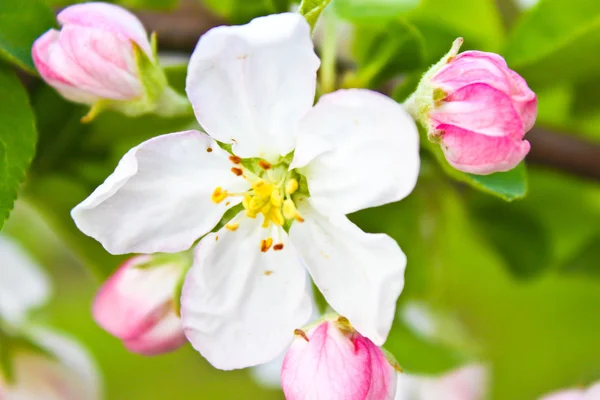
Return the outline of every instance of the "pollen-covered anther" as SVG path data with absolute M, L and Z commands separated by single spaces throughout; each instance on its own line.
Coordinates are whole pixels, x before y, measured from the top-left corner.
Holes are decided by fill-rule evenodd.
M 221 202 L 226 198 L 230 195 L 229 194 L 228 191 L 221 188 L 222 187 L 217 187 L 214 191 L 211 197 L 212 201 L 217 204 Z
M 297 180 L 294 178 L 292 178 L 287 181 L 285 189 L 286 194 L 290 195 L 297 191 L 299 185 Z
M 230 157 L 229 155 L 229 160 L 235 164 L 237 164 L 241 163 L 241 158 L 237 156 L 233 155 L 231 155 Z
M 261 252 L 266 252 L 271 248 L 273 241 L 273 239 L 269 237 L 270 238 L 263 239 L 261 242 L 260 246 Z
M 286 199 L 283 204 L 283 216 L 287 219 L 293 219 L 299 222 L 304 222 L 304 220 L 297 210 L 294 202 L 290 199 Z
M 278 251 L 282 250 L 284 248 L 284 244 L 282 243 L 278 243 L 273 246 L 273 250 Z
M 226 229 L 230 230 L 231 231 L 236 231 L 238 229 L 239 225 L 239 223 L 230 223 L 225 225 Z

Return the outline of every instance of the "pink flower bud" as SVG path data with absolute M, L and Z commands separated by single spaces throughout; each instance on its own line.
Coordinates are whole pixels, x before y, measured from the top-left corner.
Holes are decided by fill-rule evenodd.
M 449 53 L 425 75 L 413 99 L 416 103 L 418 117 L 428 129 L 429 137 L 433 142 L 439 142 L 449 163 L 457 169 L 465 172 L 482 175 L 509 170 L 521 162 L 530 150 L 530 143 L 522 138 L 533 127 L 537 113 L 537 99 L 523 78 L 509 68 L 503 58 L 497 54 L 475 51 L 469 51 L 456 55 L 463 40 L 458 39 Z
M 380 348 L 371 341 L 353 329 L 345 318 L 340 317 L 337 321 L 324 321 L 307 332 L 297 331 L 297 337 L 286 354 L 281 371 L 281 382 L 287 400 L 310 400 L 317 399 L 340 400 L 385 400 L 394 398 L 396 387 L 396 372 Z
M 69 100 L 86 104 L 92 104 L 101 99 L 122 100 L 131 100 L 143 94 L 143 85 L 137 70 L 132 42 L 136 43 L 149 57 L 153 53 L 145 29 L 137 18 L 125 9 L 114 5 L 99 2 L 78 4 L 68 7 L 58 14 L 58 20 L 62 27 L 60 31 L 52 29 L 48 31 L 35 41 L 32 51 L 33 60 L 42 78 Z
M 110 333 L 123 341 L 126 348 L 133 352 L 145 355 L 153 355 L 175 350 L 186 342 L 179 316 L 174 312 L 174 297 L 177 286 L 185 269 L 177 262 L 167 262 L 161 265 L 139 266 L 152 260 L 152 256 L 145 255 L 134 257 L 125 262 L 105 283 L 98 292 L 93 305 L 93 316 L 97 323 Z

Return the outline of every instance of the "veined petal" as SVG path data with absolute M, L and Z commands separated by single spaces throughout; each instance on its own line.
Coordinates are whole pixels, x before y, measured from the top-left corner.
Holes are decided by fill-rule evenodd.
M 134 41 L 149 55 L 151 55 L 151 49 L 146 31 L 142 24 L 135 15 L 123 8 L 115 5 L 102 2 L 88 2 L 90 3 L 72 5 L 66 8 L 57 15 L 57 19 L 61 25 L 93 28 L 115 33 Z
M 494 137 L 500 137 L 507 136 L 516 140 L 522 138 L 525 133 L 523 123 L 509 96 L 487 84 L 475 83 L 458 90 L 446 98 L 444 102 L 430 112 L 431 122 L 434 128 L 438 125 L 452 125 L 484 135 Z
M 25 321 L 29 310 L 43 305 L 48 301 L 51 289 L 49 278 L 44 272 L 18 245 L 6 236 L 0 235 L 0 320 L 4 320 L 14 324 L 19 324 Z
M 82 28 L 74 26 L 64 26 L 60 33 L 59 40 L 60 50 L 56 49 L 49 60 L 53 65 L 56 71 L 69 71 L 69 73 L 59 72 L 62 77 L 76 87 L 103 97 L 118 100 L 126 100 L 143 95 L 143 88 L 134 63 L 133 48 L 130 42 L 126 39 L 102 30 L 91 28 Z
M 483 135 L 451 125 L 440 125 L 436 128 L 442 133 L 441 146 L 447 160 L 455 168 L 465 172 L 479 174 L 487 174 L 498 172 L 507 171 L 517 166 L 525 157 L 530 149 L 530 143 L 526 140 L 514 139 L 510 136 L 498 137 Z
M 331 94 L 324 95 L 300 123 L 297 146 L 291 168 L 306 167 L 302 170 L 306 177 L 311 195 L 311 203 L 324 214 L 332 212 L 347 214 L 362 209 L 397 201 L 408 195 L 415 186 L 419 171 L 419 140 L 417 128 L 414 121 L 399 104 L 383 95 L 369 90 L 340 90 Z
M 213 366 L 225 370 L 248 367 L 266 362 L 278 356 L 292 340 L 294 330 L 302 326 L 311 315 L 311 302 L 307 286 L 307 275 L 294 249 L 289 245 L 287 235 L 279 228 L 263 229 L 261 218 L 249 219 L 241 213 L 230 223 L 239 225 L 233 231 L 225 227 L 218 232 L 207 235 L 197 246 L 194 264 L 188 273 L 183 288 L 181 312 L 184 330 L 189 341 Z M 268 237 L 272 238 L 272 244 L 268 250 L 261 252 L 261 242 Z M 283 244 L 283 249 L 275 250 L 275 244 Z
M 406 257 L 395 241 L 387 235 L 365 233 L 344 216 L 325 217 L 307 204 L 299 204 L 299 210 L 305 220 L 303 223 L 294 223 L 290 230 L 290 240 L 301 256 L 315 283 L 329 303 L 337 313 L 348 318 L 356 329 L 371 340 L 377 345 L 381 345 L 385 342 L 394 317 L 396 301 L 404 286 L 404 271 L 406 264 Z
M 240 157 L 272 157 L 287 154 L 293 150 L 298 122 L 313 104 L 316 84 L 316 71 L 321 63 L 314 52 L 309 25 L 300 14 L 285 13 L 253 19 L 249 24 L 240 26 L 224 26 L 213 28 L 201 37 L 192 55 L 188 69 L 186 90 L 200 124 L 211 136 L 220 141 L 234 144 L 233 151 Z
M 242 201 L 237 197 L 215 204 L 210 197 L 217 186 L 230 191 L 241 191 L 249 188 L 246 180 L 230 172 L 231 164 L 226 153 L 206 134 L 196 131 L 187 131 L 155 137 L 130 150 L 121 160 L 114 173 L 85 200 L 73 209 L 71 214 L 76 224 L 81 231 L 99 241 L 111 254 L 169 252 L 176 252 L 188 249 L 197 239 L 212 229 L 218 222 L 226 210 Z

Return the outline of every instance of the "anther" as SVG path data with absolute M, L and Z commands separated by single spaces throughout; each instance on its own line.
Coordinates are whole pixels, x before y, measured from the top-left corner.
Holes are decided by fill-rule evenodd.
M 238 229 L 239 225 L 239 223 L 230 223 L 225 225 L 226 229 L 230 230 L 231 231 L 236 231 Z
M 268 162 L 266 161 L 261 159 L 260 161 L 259 159 L 258 165 L 265 170 L 268 170 L 272 168 L 272 165 Z
M 273 239 L 269 237 L 270 238 L 264 239 L 261 242 L 261 247 L 260 245 L 261 252 L 266 252 L 271 248 L 273 241 Z
M 294 193 L 298 188 L 298 182 L 295 178 L 291 178 L 293 179 L 288 180 L 285 188 L 286 194 L 290 195 Z
M 304 331 L 300 329 L 295 329 L 294 332 L 295 335 L 298 336 L 302 337 L 307 342 L 309 342 L 309 339 Z
M 284 244 L 282 243 L 278 243 L 273 246 L 273 250 L 278 251 L 283 249 L 284 248 Z
M 227 198 L 229 194 L 227 190 L 223 190 L 221 187 L 217 187 L 214 191 L 211 197 L 212 201 L 217 204 L 221 202 L 226 198 Z
M 211 152 L 214 150 L 210 147 L 209 147 L 205 150 L 210 153 Z
M 298 212 L 294 203 L 291 199 L 286 199 L 283 203 L 283 216 L 287 219 L 294 219 L 299 216 Z
M 233 167 L 232 166 L 231 171 L 237 176 L 241 176 L 243 174 L 243 170 L 241 168 Z
M 233 155 L 231 155 L 230 157 L 229 155 L 229 160 L 235 164 L 239 164 L 241 162 L 241 158 L 237 156 Z

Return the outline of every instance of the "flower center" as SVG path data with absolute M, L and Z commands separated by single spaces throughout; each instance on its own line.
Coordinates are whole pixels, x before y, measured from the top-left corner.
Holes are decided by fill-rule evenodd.
M 304 220 L 296 208 L 294 197 L 298 195 L 299 181 L 303 177 L 295 171 L 289 171 L 289 163 L 282 161 L 273 165 L 261 159 L 253 159 L 243 160 L 235 156 L 230 156 L 230 160 L 236 165 L 231 169 L 234 174 L 250 182 L 251 189 L 242 193 L 231 193 L 218 186 L 212 194 L 212 202 L 219 203 L 231 196 L 243 196 L 242 204 L 245 210 L 245 215 L 253 219 L 262 214 L 264 221 L 262 225 L 266 229 L 272 224 L 279 226 L 289 226 L 294 221 L 303 222 Z M 231 230 L 237 229 L 237 224 L 227 224 L 226 227 Z

